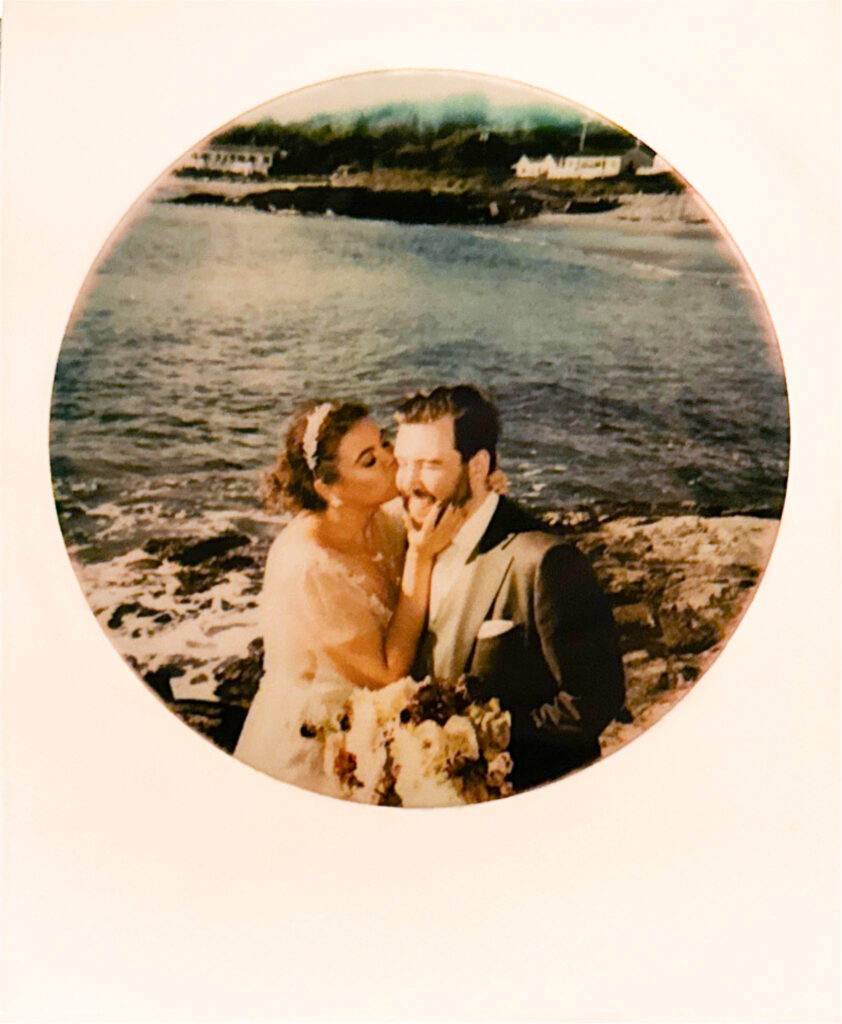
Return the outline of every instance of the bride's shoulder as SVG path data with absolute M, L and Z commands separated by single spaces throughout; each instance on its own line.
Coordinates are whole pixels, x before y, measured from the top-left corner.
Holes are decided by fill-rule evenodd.
M 314 522 L 312 516 L 300 513 L 283 528 L 270 547 L 267 558 L 267 571 L 278 571 L 282 566 L 291 571 L 300 571 L 310 565 L 323 562 L 325 555 L 324 550 L 317 541 Z

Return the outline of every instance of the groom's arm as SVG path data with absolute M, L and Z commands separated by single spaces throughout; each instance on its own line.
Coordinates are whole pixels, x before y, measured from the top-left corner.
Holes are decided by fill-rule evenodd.
M 532 710 L 533 723 L 541 730 L 547 729 L 559 736 L 565 746 L 578 747 L 594 742 L 605 727 L 623 707 L 625 694 L 622 664 L 611 610 L 586 557 L 573 547 L 558 545 L 548 548 L 537 569 L 534 587 L 534 619 L 544 659 L 558 687 L 555 701 Z

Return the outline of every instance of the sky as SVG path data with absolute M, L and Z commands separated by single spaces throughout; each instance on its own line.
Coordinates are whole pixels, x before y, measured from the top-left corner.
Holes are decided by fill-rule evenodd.
M 305 120 L 318 114 L 339 113 L 378 106 L 387 103 L 414 102 L 434 103 L 453 96 L 483 94 L 492 106 L 555 106 L 562 112 L 569 111 L 577 115 L 583 111 L 600 120 L 598 116 L 551 93 L 504 79 L 488 76 L 447 71 L 393 71 L 355 75 L 318 84 L 283 96 L 244 113 L 232 123 L 251 123 L 262 118 L 269 118 L 283 122 Z

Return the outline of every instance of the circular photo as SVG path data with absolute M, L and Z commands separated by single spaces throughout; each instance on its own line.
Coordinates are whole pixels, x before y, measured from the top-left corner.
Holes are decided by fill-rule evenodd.
M 50 412 L 52 473 L 59 522 L 81 587 L 104 632 L 145 686 L 184 723 L 249 768 L 322 795 L 399 808 L 457 806 L 508 797 L 557 780 L 605 757 L 647 730 L 698 683 L 745 613 L 771 553 L 785 497 L 789 443 L 786 385 L 775 336 L 759 293 L 734 244 L 690 183 L 634 133 L 572 102 L 514 82 L 460 73 L 395 71 L 355 76 L 302 89 L 247 113 L 189 149 L 130 210 L 91 269 L 61 345 Z

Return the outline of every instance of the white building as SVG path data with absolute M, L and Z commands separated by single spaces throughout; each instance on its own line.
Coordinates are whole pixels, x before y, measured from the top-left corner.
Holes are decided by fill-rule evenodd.
M 273 160 L 277 151 L 277 147 L 249 146 L 242 146 L 223 144 L 213 144 L 204 149 L 193 151 L 185 165 L 200 170 L 216 171 L 247 176 L 254 174 L 267 176 Z
M 610 178 L 618 175 L 627 168 L 631 167 L 636 174 L 648 174 L 659 173 L 670 168 L 658 156 L 653 160 L 651 155 L 638 146 L 621 156 L 590 155 L 578 154 L 558 159 L 548 154 L 537 161 L 523 155 L 511 167 L 517 178 L 544 178 L 549 180 Z
M 558 163 L 555 173 L 549 176 L 556 178 L 568 178 L 585 179 L 615 177 L 619 174 L 622 168 L 622 158 L 618 156 L 585 156 L 580 154 L 575 156 L 568 156 Z
M 557 167 L 555 159 L 551 156 L 546 156 L 541 160 L 533 160 L 523 154 L 516 163 L 512 167 L 516 177 L 523 178 L 529 178 L 548 177 L 548 169 Z
M 620 173 L 623 159 L 619 156 L 587 156 L 579 154 L 558 160 L 549 154 L 539 160 L 533 160 L 523 155 L 512 167 L 517 177 L 524 178 L 545 178 L 551 180 L 613 177 Z

